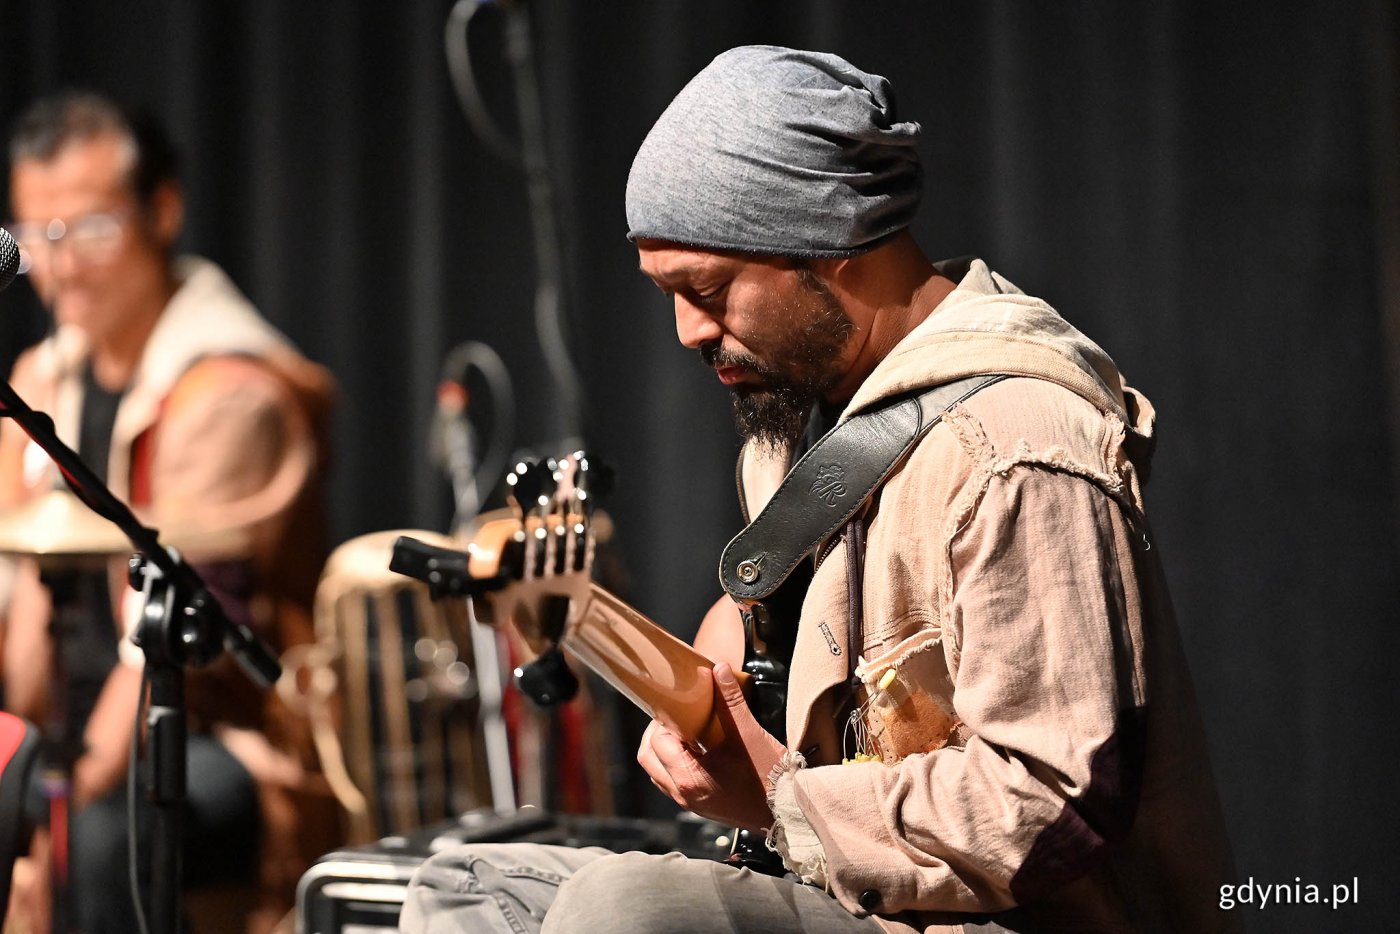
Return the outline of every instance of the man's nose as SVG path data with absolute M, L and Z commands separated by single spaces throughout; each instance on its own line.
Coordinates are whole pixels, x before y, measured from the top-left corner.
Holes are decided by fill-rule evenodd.
M 65 282 L 74 276 L 80 264 L 73 246 L 65 237 L 56 241 L 50 242 L 47 247 L 44 265 L 47 276 L 55 282 Z
M 720 339 L 723 335 L 723 328 L 714 316 L 678 294 L 674 300 L 677 335 L 681 344 L 689 349 L 697 349 L 706 342 Z

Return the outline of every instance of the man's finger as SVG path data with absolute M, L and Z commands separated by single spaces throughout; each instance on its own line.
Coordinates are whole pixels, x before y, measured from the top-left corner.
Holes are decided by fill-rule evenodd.
M 641 764 L 643 755 L 650 750 L 651 746 L 652 738 L 657 727 L 657 723 L 654 719 L 647 726 L 639 742 L 637 753 L 637 761 Z
M 674 782 L 665 768 L 652 749 L 648 746 L 639 751 L 638 762 L 656 787 L 669 797 L 674 799 L 676 790 Z
M 678 796 L 678 784 L 672 772 L 678 768 L 682 773 L 694 767 L 694 760 L 676 735 L 652 721 L 656 729 L 647 728 L 649 735 L 639 748 L 638 762 L 660 788 L 673 798 Z
M 747 702 L 744 696 L 741 686 L 736 678 L 730 665 L 724 661 L 714 665 L 713 674 L 714 680 L 727 707 L 734 711 L 740 708 L 747 709 Z

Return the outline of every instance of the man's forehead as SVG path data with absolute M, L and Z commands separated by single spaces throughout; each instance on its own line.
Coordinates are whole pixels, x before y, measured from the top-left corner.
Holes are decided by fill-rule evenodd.
M 26 210 L 27 204 L 40 201 L 44 210 L 57 214 L 63 213 L 61 209 L 50 209 L 49 202 L 108 197 L 129 187 L 129 177 L 135 154 L 133 145 L 129 139 L 114 133 L 103 133 L 69 141 L 49 159 L 26 159 L 15 164 L 12 173 L 12 200 L 16 213 Z
M 706 276 L 733 275 L 748 267 L 768 267 L 783 268 L 792 266 L 791 262 L 781 257 L 755 255 L 733 251 L 704 249 L 660 240 L 639 239 L 637 243 L 640 270 L 662 286 L 683 284 Z
M 662 287 L 682 284 L 715 269 L 728 259 L 720 254 L 662 241 L 641 240 L 637 243 L 639 258 L 639 269 Z

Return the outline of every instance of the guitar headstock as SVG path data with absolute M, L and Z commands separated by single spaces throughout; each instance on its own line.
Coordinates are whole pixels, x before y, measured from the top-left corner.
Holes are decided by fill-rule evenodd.
M 506 478 L 508 509 L 478 524 L 464 552 L 438 548 L 404 537 L 395 543 L 390 568 L 428 583 L 434 597 L 465 596 L 471 599 L 476 620 L 489 625 L 507 623 L 530 661 L 551 661 L 568 628 L 584 614 L 589 602 L 596 537 L 592 513 L 595 492 L 608 477 L 581 450 L 561 457 L 517 462 Z M 556 677 L 550 679 L 552 685 L 530 693 L 543 703 L 561 699 Z
M 561 457 L 517 462 L 506 478 L 510 516 L 485 523 L 478 529 L 467 549 L 473 564 L 473 576 L 492 581 L 482 600 L 473 599 L 479 619 L 485 622 L 511 621 L 531 651 L 540 654 L 557 644 L 587 602 L 596 545 L 592 516 L 595 467 L 581 450 Z
M 517 584 L 537 584 L 554 579 L 589 578 L 597 539 L 592 509 L 599 471 L 581 451 L 564 457 L 519 461 L 506 478 L 508 509 L 485 514 L 470 534 L 471 538 L 464 551 L 429 545 L 404 536 L 394 543 L 390 569 L 428 584 L 434 597 L 476 597 L 505 590 Z
M 594 538 L 591 525 L 592 497 L 589 487 L 590 463 L 582 451 L 559 458 L 519 461 L 506 477 L 507 497 L 514 515 L 503 522 L 514 523 L 514 529 L 502 552 L 500 577 L 514 576 L 522 582 L 554 577 L 591 573 L 594 550 Z

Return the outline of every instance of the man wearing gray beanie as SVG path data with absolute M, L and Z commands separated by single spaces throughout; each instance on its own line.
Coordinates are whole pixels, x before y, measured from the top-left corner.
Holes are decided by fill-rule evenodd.
M 641 144 L 627 184 L 627 221 L 645 273 L 672 302 L 678 334 L 730 389 L 744 446 L 738 472 L 747 527 L 725 550 L 719 574 L 727 592 L 704 618 L 695 646 L 711 658 L 722 740 L 698 747 L 655 720 L 644 735 L 637 759 L 656 786 L 684 808 L 755 834 L 782 864 L 773 875 L 702 859 L 520 844 L 468 845 L 434 855 L 413 877 L 401 922 L 402 931 L 689 932 L 1234 931 L 1236 918 L 1214 904 L 1232 874 L 1214 783 L 1141 493 L 1153 442 L 1154 411 L 1095 343 L 976 258 L 930 263 L 907 230 L 922 194 L 918 124 L 899 119 L 891 84 L 833 55 L 757 45 L 724 52 L 682 89 Z M 775 597 L 810 576 L 796 620 L 778 618 Z M 786 696 L 772 694 L 772 672 L 787 669 Z M 749 671 L 748 699 L 734 672 Z

